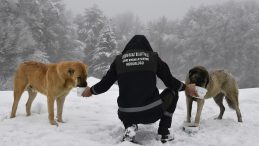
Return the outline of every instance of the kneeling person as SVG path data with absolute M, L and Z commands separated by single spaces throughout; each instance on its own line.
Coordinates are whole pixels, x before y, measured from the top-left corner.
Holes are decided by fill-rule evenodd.
M 172 117 L 175 110 L 178 99 L 178 91 L 182 91 L 184 90 L 191 95 L 195 95 L 196 93 L 194 89 L 195 85 L 191 84 L 187 86 L 172 76 L 169 68 L 167 64 L 161 60 L 157 53 L 153 51 L 146 37 L 142 35 L 135 35 L 126 46 L 121 55 L 117 56 L 111 65 L 106 75 L 102 79 L 102 80 L 90 88 L 85 90 L 82 95 L 88 97 L 93 94 L 97 95 L 105 92 L 118 80 L 119 94 L 117 101 L 119 107 L 118 112 L 118 116 L 125 128 L 125 132 L 122 140 L 133 141 L 137 130 L 138 129 L 137 124 L 149 124 L 160 120 L 158 131 L 162 142 L 173 140 L 173 138 L 170 134 L 169 129 L 171 127 Z M 156 75 L 160 78 L 167 87 L 160 95 L 156 83 Z

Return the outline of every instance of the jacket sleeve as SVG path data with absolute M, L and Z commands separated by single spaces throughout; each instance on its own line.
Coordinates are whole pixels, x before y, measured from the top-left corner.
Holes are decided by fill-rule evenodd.
M 174 91 L 183 91 L 185 88 L 185 84 L 180 81 L 174 77 L 173 77 L 167 64 L 158 57 L 158 63 L 157 72 L 157 76 L 162 80 L 166 87 L 167 87 Z
M 117 79 L 117 76 L 115 64 L 115 59 L 114 61 L 111 65 L 105 76 L 102 79 L 102 80 L 97 83 L 90 88 L 91 92 L 95 95 L 100 94 L 105 92 L 114 84 Z

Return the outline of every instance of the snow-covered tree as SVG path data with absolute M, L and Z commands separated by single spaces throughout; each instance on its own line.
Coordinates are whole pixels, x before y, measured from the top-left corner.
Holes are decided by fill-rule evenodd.
M 61 0 L 0 0 L 0 63 L 1 67 L 0 72 L 1 78 L 0 83 L 7 85 L 0 88 L 9 90 L 12 85 L 12 78 L 18 65 L 25 60 L 34 60 L 44 62 L 55 62 L 59 60 L 78 60 L 83 57 L 83 53 L 84 44 L 77 40 L 76 27 L 72 23 L 72 18 L 69 18 L 64 6 Z
M 241 87 L 251 87 L 251 85 L 259 82 L 255 74 L 256 70 L 258 70 L 258 65 L 254 64 L 254 62 L 258 62 L 259 49 L 258 48 L 259 37 L 258 33 L 259 29 L 258 25 L 259 21 L 259 5 L 255 2 L 235 2 L 231 1 L 220 5 L 201 7 L 190 11 L 181 22 L 179 29 L 179 35 L 180 41 L 179 45 L 183 52 L 185 52 L 183 57 L 185 61 L 184 64 L 188 64 L 192 66 L 197 65 L 203 65 L 211 69 L 220 68 L 226 69 L 232 72 L 237 78 Z M 185 68 L 186 71 L 182 70 L 182 72 L 187 72 L 188 68 Z
M 111 27 L 111 24 L 108 19 L 99 8 L 95 5 L 94 6 L 85 10 L 84 15 L 78 15 L 75 20 L 76 25 L 77 24 L 79 40 L 85 43 L 85 47 L 84 51 L 86 56 L 84 60 L 90 67 L 89 68 L 89 73 L 97 77 L 101 77 L 107 70 L 114 57 L 117 53 L 117 40 L 116 40 L 114 31 Z
M 118 43 L 118 49 L 122 51 L 123 50 L 125 46 L 132 37 L 137 34 L 143 34 L 145 31 L 144 27 L 139 18 L 131 12 L 124 12 L 126 13 L 119 14 L 112 18 L 111 22 L 114 27 L 114 31 L 116 35 L 116 39 Z
M 161 55 L 163 55 L 160 53 L 163 53 L 162 50 L 166 51 L 165 45 L 166 41 L 165 43 L 164 38 L 168 35 L 172 33 L 170 30 L 171 26 L 172 27 L 170 22 L 168 21 L 166 17 L 162 17 L 157 20 L 152 22 L 150 22 L 147 26 L 147 35 L 149 38 L 150 42 L 151 42 L 154 49 L 156 51 Z
M 6 85 L 1 87 L 1 89 L 8 89 L 12 86 L 12 82 L 11 80 L 16 68 L 17 68 L 18 64 L 22 62 L 22 61 L 25 57 L 25 54 L 29 54 L 29 53 L 33 52 L 34 48 L 36 45 L 36 43 L 30 30 L 30 28 L 19 12 L 20 8 L 18 1 L 14 1 L 2 0 L 0 2 L 0 38 L 0 67 L 1 65 L 0 74 L 2 79 L 5 79 L 0 81 L 1 83 Z
M 81 53 L 82 55 L 83 50 L 81 50 L 83 46 L 81 42 L 76 38 L 76 28 L 73 24 L 72 17 L 67 11 L 66 13 L 65 7 L 62 1 L 60 0 L 40 0 L 39 3 L 42 17 L 41 19 L 42 25 L 40 28 L 41 35 L 40 36 L 40 41 L 44 48 L 45 47 L 48 55 L 51 62 L 56 62 L 60 60 L 72 60 L 79 59 L 84 56 L 80 56 Z
M 87 9 L 86 8 L 83 16 L 79 14 L 75 20 L 76 25 L 77 24 L 78 29 L 77 31 L 79 40 L 85 43 L 86 44 L 85 48 L 84 52 L 85 51 L 86 58 L 85 60 L 89 61 L 92 56 L 88 55 L 93 53 L 90 53 L 95 49 L 98 42 L 98 39 L 101 31 L 105 25 L 106 18 L 103 13 L 98 7 L 99 6 L 95 5 L 92 7 Z
M 110 65 L 115 57 L 115 56 L 119 54 L 119 52 L 117 49 L 117 43 L 114 32 L 113 31 L 108 22 L 106 24 L 100 33 L 100 35 L 98 38 L 98 42 L 96 46 L 96 49 L 94 49 L 93 54 L 93 56 L 90 63 L 91 63 L 92 73 L 93 73 L 97 76 L 101 76 L 109 69 Z

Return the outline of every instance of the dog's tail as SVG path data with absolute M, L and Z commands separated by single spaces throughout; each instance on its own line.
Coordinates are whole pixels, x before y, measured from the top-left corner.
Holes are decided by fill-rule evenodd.
M 227 97 L 225 98 L 226 100 L 228 105 L 231 109 L 235 109 L 235 106 L 233 102 Z
M 231 74 L 227 72 L 228 73 L 224 73 L 226 74 L 226 78 L 225 81 L 226 81 L 223 86 L 223 88 L 226 94 L 226 100 L 230 108 L 235 110 L 235 109 L 239 107 L 239 97 L 238 99 L 239 95 L 238 86 L 234 78 Z
M 23 69 L 22 70 L 24 64 L 21 64 L 16 71 L 13 82 L 14 83 L 13 85 L 14 97 L 17 98 L 19 97 L 20 99 L 19 95 L 20 97 L 22 93 L 25 89 L 28 83 L 28 80 Z
M 237 105 L 238 108 L 239 106 L 238 91 L 239 90 L 235 90 L 231 93 L 233 94 L 227 95 L 226 94 L 226 98 L 225 98 L 230 108 L 235 110 Z

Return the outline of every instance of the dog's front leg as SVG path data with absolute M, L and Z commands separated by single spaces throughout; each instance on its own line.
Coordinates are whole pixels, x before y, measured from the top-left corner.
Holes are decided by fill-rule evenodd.
M 58 98 L 57 97 L 56 103 L 57 101 L 57 121 L 63 123 L 64 123 L 62 116 L 63 111 L 63 107 L 65 99 L 66 96 L 62 96 Z
M 187 118 L 186 122 L 190 123 L 191 122 L 191 118 L 192 106 L 193 100 L 191 98 L 193 97 L 188 97 L 190 96 L 186 95 L 186 99 L 187 113 Z
M 48 107 L 49 121 L 51 125 L 55 125 L 58 126 L 58 124 L 54 119 L 54 107 L 55 97 L 51 96 L 48 96 Z
M 195 119 L 195 126 L 198 127 L 199 126 L 201 114 L 205 100 L 203 99 L 197 99 L 197 111 Z

